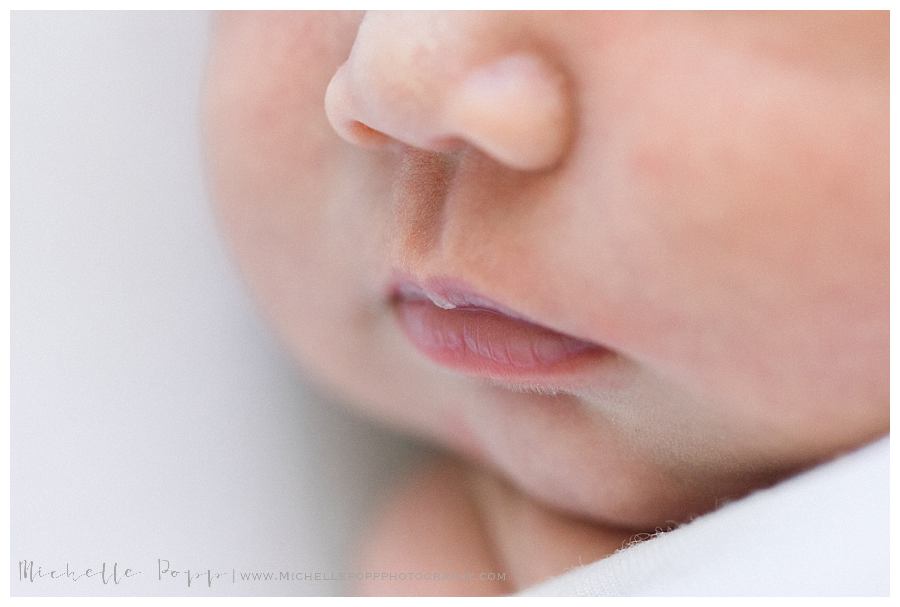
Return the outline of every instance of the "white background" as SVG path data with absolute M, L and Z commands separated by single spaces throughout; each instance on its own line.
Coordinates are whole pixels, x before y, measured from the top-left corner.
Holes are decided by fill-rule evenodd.
M 208 41 L 209 15 L 195 12 L 14 13 L 11 18 L 11 589 L 13 594 L 263 594 L 335 594 L 347 591 L 338 581 L 231 584 L 230 570 L 319 571 L 325 577 L 347 569 L 352 542 L 388 484 L 420 453 L 416 448 L 305 391 L 299 373 L 258 318 L 231 265 L 216 230 L 201 171 L 198 113 L 199 92 Z M 96 579 L 19 581 L 17 561 L 32 560 L 35 567 L 85 569 L 115 562 L 143 572 L 115 586 Z M 209 589 L 205 580 L 157 580 L 157 558 L 168 559 L 173 568 L 230 572 Z

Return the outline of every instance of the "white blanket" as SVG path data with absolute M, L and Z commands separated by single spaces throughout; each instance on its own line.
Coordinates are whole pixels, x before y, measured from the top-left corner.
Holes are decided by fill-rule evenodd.
M 868 445 L 726 505 L 676 529 L 621 550 L 594 563 L 577 568 L 519 593 L 525 596 L 734 595 L 887 595 L 889 591 L 889 435 Z

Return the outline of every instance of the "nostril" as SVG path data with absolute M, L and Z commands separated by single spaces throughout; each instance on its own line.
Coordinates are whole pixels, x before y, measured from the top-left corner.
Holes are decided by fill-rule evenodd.
M 380 147 L 388 143 L 391 138 L 383 132 L 376 130 L 357 120 L 351 120 L 346 125 L 346 129 L 350 136 L 359 144 L 374 147 Z
M 375 148 L 393 147 L 400 148 L 405 148 L 405 144 L 397 139 L 358 120 L 350 120 L 345 123 L 345 133 L 356 144 L 364 147 Z M 465 142 L 462 138 L 455 136 L 443 136 L 431 139 L 424 148 L 429 151 L 450 153 L 455 152 L 465 146 Z

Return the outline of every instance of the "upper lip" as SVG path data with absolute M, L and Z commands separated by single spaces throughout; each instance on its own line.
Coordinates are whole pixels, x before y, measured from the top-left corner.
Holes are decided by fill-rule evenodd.
M 478 309 L 491 311 L 518 320 L 542 327 L 546 329 L 571 336 L 586 342 L 596 343 L 589 339 L 568 333 L 500 303 L 493 299 L 478 292 L 469 286 L 465 281 L 450 276 L 435 276 L 419 279 L 407 273 L 396 271 L 389 285 L 388 296 L 391 301 L 406 299 L 428 299 L 437 306 L 443 308 Z M 602 348 L 601 344 L 594 344 Z
M 445 309 L 464 308 L 475 308 L 493 311 L 517 319 L 532 322 L 532 320 L 472 290 L 459 281 L 447 278 L 431 278 L 420 282 L 408 279 L 401 279 L 394 282 L 391 290 L 393 298 L 418 299 L 428 299 L 437 306 Z

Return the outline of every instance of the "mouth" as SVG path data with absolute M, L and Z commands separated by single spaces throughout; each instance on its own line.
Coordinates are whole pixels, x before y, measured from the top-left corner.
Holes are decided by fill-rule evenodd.
M 425 356 L 439 365 L 470 375 L 503 381 L 522 382 L 527 385 L 553 385 L 563 378 L 576 376 L 579 372 L 614 354 L 611 350 L 590 341 L 562 333 L 537 323 L 451 279 L 436 278 L 420 284 L 410 279 L 397 280 L 390 287 L 389 296 L 398 322 L 409 341 Z

